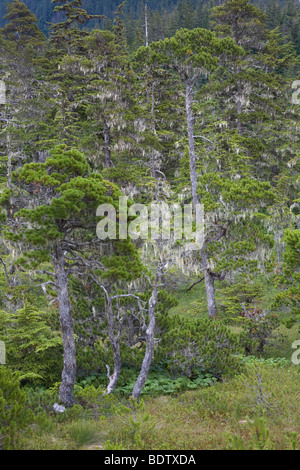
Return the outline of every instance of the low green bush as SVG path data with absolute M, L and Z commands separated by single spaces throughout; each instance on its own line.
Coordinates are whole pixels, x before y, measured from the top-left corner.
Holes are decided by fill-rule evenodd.
M 0 450 L 3 449 L 8 450 L 14 448 L 16 444 L 15 440 L 16 432 L 26 428 L 34 419 L 33 413 L 26 408 L 26 393 L 20 389 L 20 384 L 19 375 L 7 367 L 3 365 L 0 368 Z

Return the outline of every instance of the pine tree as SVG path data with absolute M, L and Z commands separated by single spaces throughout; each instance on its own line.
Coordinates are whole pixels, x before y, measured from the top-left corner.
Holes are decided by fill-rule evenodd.
M 0 30 L 0 34 L 2 34 L 5 39 L 16 42 L 18 50 L 23 50 L 29 47 L 40 47 L 45 41 L 45 36 L 39 29 L 37 25 L 37 19 L 35 15 L 30 12 L 30 11 L 24 3 L 18 0 L 13 0 L 13 3 L 7 3 L 7 13 L 4 19 L 9 22 Z
M 194 91 L 201 78 L 206 75 L 216 67 L 219 61 L 218 55 L 241 54 L 241 49 L 235 45 L 233 40 L 229 39 L 218 39 L 212 32 L 201 29 L 196 29 L 192 31 L 181 29 L 172 39 L 166 39 L 164 42 L 152 43 L 150 48 L 156 61 L 173 70 L 181 78 L 185 91 L 185 99 L 188 145 L 189 164 L 192 199 L 195 209 L 200 206 L 200 202 L 198 190 L 198 180 L 196 162 L 193 105 Z M 201 261 L 207 296 L 209 316 L 212 318 L 217 314 L 214 283 L 216 279 L 221 279 L 223 274 L 213 272 L 210 268 L 206 243 L 205 242 L 200 251 L 201 255 Z M 214 239 L 215 241 L 225 236 L 228 228 L 226 224 L 219 226 Z
M 61 324 L 64 353 L 64 365 L 60 390 L 60 399 L 67 407 L 74 404 L 73 389 L 76 377 L 76 352 L 68 284 L 73 264 L 75 268 L 79 264 L 83 270 L 93 266 L 96 270 L 106 266 L 109 274 L 116 276 L 124 271 L 121 252 L 125 253 L 124 243 L 129 253 L 125 258 L 132 261 L 131 271 L 139 272 L 140 265 L 132 250 L 125 240 L 117 243 L 116 256 L 119 266 L 115 266 L 116 260 L 110 257 L 105 261 L 97 260 L 96 251 L 104 243 L 96 237 L 96 209 L 102 203 L 116 204 L 117 199 L 121 193 L 114 185 L 106 181 L 98 174 L 91 173 L 83 155 L 75 149 L 68 150 L 63 144 L 53 150 L 45 163 L 29 163 L 18 171 L 15 177 L 15 184 L 21 191 L 14 203 L 14 217 L 7 220 L 7 226 L 2 232 L 12 243 L 23 244 L 23 252 L 18 262 L 29 269 L 37 269 L 45 263 L 51 263 L 52 271 L 46 271 L 53 279 L 56 290 Z M 16 223 L 22 223 L 23 230 L 15 231 Z M 26 246 L 31 247 L 31 251 L 26 251 Z M 24 197 L 28 205 L 24 207 Z
M 250 48 L 255 49 L 259 48 L 264 38 L 264 25 L 266 18 L 264 13 L 249 2 L 249 0 L 231 0 L 225 2 L 223 5 L 216 7 L 212 10 L 211 17 L 213 24 L 214 30 L 222 36 L 229 36 L 233 37 L 236 43 L 246 49 Z
M 297 109 L 291 106 L 288 94 L 291 87 L 289 75 L 297 63 L 295 52 L 291 43 L 281 35 L 278 29 L 267 31 L 263 19 L 259 20 L 260 14 L 256 11 L 256 20 L 260 25 L 260 34 L 253 55 L 253 46 L 249 49 L 246 40 L 243 44 L 247 50 L 241 62 L 231 64 L 227 63 L 214 85 L 211 81 L 203 92 L 216 101 L 210 112 L 217 111 L 218 117 L 225 127 L 220 132 L 224 137 L 237 130 L 239 135 L 239 141 L 240 155 L 244 154 L 246 166 L 251 177 L 261 181 L 269 181 L 275 189 L 275 194 L 286 179 L 288 162 L 293 161 L 297 152 L 298 140 L 297 134 L 293 131 L 295 119 L 298 114 Z M 288 218 L 281 215 L 290 209 L 293 199 L 289 189 L 284 202 L 282 191 L 280 204 L 274 203 L 271 211 L 278 258 L 280 258 L 279 234 L 289 225 Z M 227 26 L 231 28 L 232 17 L 225 14 L 230 8 L 231 1 L 226 4 L 213 10 L 213 14 L 217 10 L 217 21 L 221 18 L 223 27 Z M 234 8 L 242 29 L 244 7 L 234 2 L 231 8 Z M 243 38 L 243 41 L 248 38 L 252 44 L 255 40 L 255 29 Z M 280 211 L 280 215 L 276 213 L 276 208 Z M 286 146 L 287 139 L 291 145 Z M 259 41 L 264 36 L 264 42 Z M 209 113 L 207 108 L 205 115 Z
M 290 327 L 300 320 L 300 276 L 299 272 L 300 260 L 300 229 L 292 230 L 290 229 L 285 231 L 284 241 L 286 248 L 284 255 L 284 262 L 282 271 L 277 276 L 277 284 L 279 291 L 276 297 L 274 305 L 275 307 L 282 306 L 288 307 L 292 313 L 291 317 L 287 319 L 286 324 Z
M 98 19 L 104 19 L 104 15 L 92 15 L 87 13 L 87 11 L 82 8 L 82 0 L 69 0 L 65 2 L 62 0 L 52 0 L 52 3 L 58 4 L 53 11 L 60 14 L 66 20 L 64 21 L 52 24 L 51 40 L 56 46 L 57 50 L 70 54 L 76 50 L 76 48 L 80 47 L 80 38 L 88 33 L 81 30 L 80 25 L 81 27 L 91 20 Z

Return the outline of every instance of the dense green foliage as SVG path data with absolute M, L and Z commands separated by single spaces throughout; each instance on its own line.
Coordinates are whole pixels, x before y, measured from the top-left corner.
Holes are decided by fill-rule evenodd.
M 298 376 L 290 361 L 298 330 L 300 301 L 299 172 L 299 97 L 300 7 L 294 0 L 167 1 L 95 2 L 76 0 L 38 2 L 14 0 L 6 5 L 0 32 L 0 80 L 5 81 L 6 93 L 0 104 L 0 346 L 5 343 L 6 364 L 0 365 L 0 448 L 28 447 L 27 440 L 17 433 L 28 424 L 38 432 L 32 447 L 46 448 L 45 439 L 63 424 L 67 426 L 54 447 L 82 447 L 94 439 L 94 419 L 120 419 L 123 424 L 114 436 L 98 437 L 106 449 L 132 448 L 152 446 L 154 423 L 139 395 L 149 399 L 165 395 L 176 401 L 179 394 L 193 389 L 200 396 L 193 403 L 191 414 L 226 416 L 233 406 L 229 390 L 227 403 L 220 399 L 219 388 L 243 383 L 242 399 L 250 402 L 236 406 L 234 416 L 243 417 L 242 408 L 249 405 L 257 437 L 246 439 L 235 433 L 226 442 L 226 449 L 276 448 L 269 434 L 267 419 L 273 412 L 286 413 L 296 429 L 298 423 L 277 386 L 270 390 L 276 370 L 291 383 L 291 400 Z M 193 235 L 177 239 L 175 225 L 165 237 L 167 223 L 188 222 L 187 207 L 200 205 L 204 215 L 203 242 L 199 247 Z M 146 228 L 140 220 L 146 205 L 160 204 L 161 215 L 150 223 L 155 236 L 138 237 Z M 54 401 L 67 406 L 66 413 L 52 414 Z M 297 447 L 297 435 L 290 434 L 287 446 Z M 24 412 L 25 403 L 35 414 Z M 167 208 L 174 210 L 168 220 Z M 177 208 L 186 212 L 178 217 Z
M 8 450 L 14 448 L 15 438 L 17 431 L 27 426 L 33 418 L 32 413 L 29 412 L 26 403 L 26 393 L 20 389 L 20 384 L 18 375 L 14 373 L 8 368 L 0 365 L 0 450 L 4 449 Z

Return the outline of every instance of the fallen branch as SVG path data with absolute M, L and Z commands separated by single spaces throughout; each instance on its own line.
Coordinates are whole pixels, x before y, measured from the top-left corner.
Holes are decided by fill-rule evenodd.
M 193 283 L 186 291 L 187 292 L 191 290 L 194 286 L 200 283 L 204 280 L 204 277 L 201 278 L 201 279 Z

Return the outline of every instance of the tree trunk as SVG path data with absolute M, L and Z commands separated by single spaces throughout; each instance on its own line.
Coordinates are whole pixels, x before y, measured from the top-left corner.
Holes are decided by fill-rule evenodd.
M 154 93 L 155 85 L 153 80 L 151 88 L 151 118 L 152 122 L 151 126 L 151 130 L 153 134 L 156 134 L 155 119 L 155 102 Z M 157 178 L 157 174 L 156 161 L 153 148 L 151 148 L 151 176 L 156 179 Z
M 242 103 L 242 83 L 240 79 L 238 81 L 238 90 L 237 109 L 237 126 L 238 134 L 241 135 L 242 135 L 243 131 L 242 130 L 242 126 L 240 118 L 240 114 L 241 115 L 243 110 Z
M 204 269 L 204 278 L 206 293 L 209 318 L 214 318 L 217 314 L 217 308 L 215 294 L 215 286 L 214 282 L 215 280 L 213 276 L 209 273 L 208 269 Z M 202 261 L 204 257 L 203 252 L 201 257 Z
M 194 120 L 192 111 L 193 91 L 192 83 L 188 79 L 185 81 L 186 93 L 186 112 L 189 148 L 190 170 L 190 174 L 192 194 L 194 209 L 200 204 L 199 197 L 197 192 L 198 184 L 197 179 L 195 150 L 194 133 Z M 209 317 L 211 318 L 216 317 L 217 311 L 215 295 L 214 278 L 209 271 L 208 266 L 208 259 L 205 241 L 200 251 L 201 261 L 206 291 L 208 311 Z
M 146 0 L 145 5 L 145 44 L 147 48 L 149 45 L 149 38 L 148 21 L 148 3 Z
M 10 188 L 11 188 L 12 175 L 12 159 L 11 146 L 11 142 L 9 133 L 7 131 L 7 153 L 8 157 L 7 170 L 7 187 Z
M 116 336 L 115 334 L 114 327 L 114 318 L 112 301 L 106 289 L 102 287 L 105 295 L 106 303 L 106 312 L 108 324 L 108 334 L 109 338 L 113 351 L 114 370 L 112 375 L 110 375 L 110 369 L 108 365 L 105 367 L 107 367 L 109 383 L 103 395 L 107 395 L 113 392 L 117 384 L 120 375 L 121 369 L 120 341 L 121 331 L 121 322 L 118 323 L 119 330 Z
M 106 168 L 110 168 L 114 166 L 112 161 L 111 156 L 110 140 L 109 129 L 106 118 L 104 118 L 103 121 L 104 132 L 105 152 L 105 160 Z
M 60 246 L 56 246 L 54 253 L 54 263 L 55 277 L 60 315 L 61 328 L 62 332 L 63 350 L 64 365 L 62 375 L 62 381 L 59 390 L 59 399 L 66 407 L 72 407 L 74 403 L 73 391 L 76 378 L 76 350 L 74 337 L 73 322 L 70 305 L 68 287 L 68 277 L 65 270 L 64 263 L 64 253 Z
M 185 81 L 186 93 L 186 113 L 188 136 L 189 149 L 190 171 L 191 186 L 192 192 L 192 196 L 194 207 L 194 211 L 199 203 L 199 199 L 197 191 L 198 182 L 197 184 L 196 161 L 195 152 L 194 129 L 194 120 L 192 111 L 193 91 L 192 83 L 188 80 Z
M 141 391 L 144 386 L 153 360 L 154 354 L 155 341 L 154 334 L 156 322 L 156 313 L 155 311 L 157 302 L 158 290 L 158 276 L 156 276 L 155 283 L 153 287 L 152 294 L 149 300 L 149 308 L 148 313 L 149 321 L 148 326 L 146 332 L 146 349 L 140 372 L 136 382 L 132 393 L 132 397 L 136 399 L 140 399 L 139 398 Z

